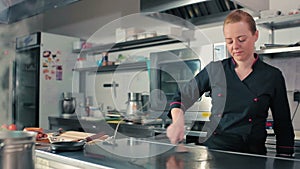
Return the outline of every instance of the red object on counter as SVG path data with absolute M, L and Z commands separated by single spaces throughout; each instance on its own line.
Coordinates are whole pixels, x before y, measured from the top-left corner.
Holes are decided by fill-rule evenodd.
M 15 124 L 11 124 L 8 126 L 8 130 L 17 130 L 17 126 Z
M 48 136 L 45 132 L 44 134 L 43 128 L 33 127 L 26 127 L 28 128 L 24 128 L 23 131 L 30 131 L 35 132 L 37 133 L 36 138 L 37 141 L 40 141 L 45 140 L 46 142 L 50 141 L 48 140 Z

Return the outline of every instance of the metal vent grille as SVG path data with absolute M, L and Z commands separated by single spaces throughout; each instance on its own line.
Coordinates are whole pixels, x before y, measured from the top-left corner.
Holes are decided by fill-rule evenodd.
M 184 19 L 192 19 L 196 17 L 200 17 L 205 16 L 212 15 L 220 13 L 234 10 L 239 8 L 243 8 L 239 5 L 238 5 L 231 1 L 223 0 L 213 0 L 209 1 L 201 2 L 184 6 L 176 8 L 170 9 L 163 11 L 160 12 L 174 15 Z
M 219 22 L 223 21 L 228 13 L 233 10 L 243 8 L 243 7 L 238 4 L 234 1 L 228 0 L 200 0 L 196 1 L 187 0 L 183 2 L 184 1 L 161 0 L 161 4 L 159 4 L 154 0 L 141 0 L 141 12 L 150 12 L 149 16 L 154 17 L 159 19 L 163 18 L 159 14 L 168 14 L 176 16 L 188 21 L 195 25 L 201 25 Z

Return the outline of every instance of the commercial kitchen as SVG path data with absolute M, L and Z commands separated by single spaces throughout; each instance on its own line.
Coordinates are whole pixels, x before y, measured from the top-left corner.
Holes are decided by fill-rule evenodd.
M 59 0 L 0 0 L 0 75 L 1 81 L 0 96 L 0 169 L 28 169 L 63 168 L 86 169 L 95 168 L 138 169 L 142 168 L 191 169 L 229 168 L 290 169 L 300 168 L 300 114 L 298 109 L 300 97 L 300 2 L 296 0 L 283 1 L 278 0 L 196 0 Z M 267 155 L 261 155 L 207 148 L 198 141 L 209 137 L 212 132 L 203 128 L 210 122 L 213 115 L 211 93 L 207 92 L 185 112 L 185 132 L 184 140 L 177 144 L 172 144 L 166 135 L 166 129 L 173 121 L 168 115 L 173 95 L 209 63 L 231 57 L 227 50 L 223 32 L 223 21 L 230 12 L 238 8 L 251 14 L 255 21 L 260 36 L 255 45 L 255 51 L 261 60 L 279 69 L 284 76 L 292 123 L 295 135 L 294 142 L 294 153 L 292 157 L 277 156 L 276 151 L 276 135 L 273 129 L 274 123 L 271 110 L 269 110 L 265 127 L 267 135 L 266 145 Z

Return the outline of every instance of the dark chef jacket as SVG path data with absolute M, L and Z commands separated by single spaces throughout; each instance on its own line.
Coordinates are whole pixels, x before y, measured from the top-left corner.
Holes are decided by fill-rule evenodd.
M 203 130 L 207 130 L 208 136 L 202 143 L 212 149 L 217 149 L 250 153 L 262 154 L 266 154 L 266 150 L 265 143 L 267 135 L 265 127 L 266 119 L 270 107 L 274 122 L 274 131 L 276 135 L 276 149 L 278 154 L 293 154 L 294 136 L 293 128 L 290 116 L 290 111 L 286 91 L 285 81 L 280 70 L 261 61 L 256 53 L 255 56 L 256 59 L 252 66 L 253 71 L 244 80 L 240 80 L 235 71 L 235 62 L 233 58 L 224 59 L 223 61 L 212 62 L 199 72 L 194 79 L 178 91 L 170 105 L 170 108 L 180 108 L 185 111 L 207 91 L 211 91 L 212 103 L 212 114 L 210 117 L 210 122 L 204 126 Z

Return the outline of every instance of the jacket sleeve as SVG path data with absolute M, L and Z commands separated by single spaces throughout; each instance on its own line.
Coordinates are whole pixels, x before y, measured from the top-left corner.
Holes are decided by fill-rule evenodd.
M 289 105 L 287 97 L 285 82 L 284 78 L 281 72 L 279 71 L 275 78 L 274 78 L 276 82 L 274 83 L 275 87 L 275 93 L 272 99 L 271 104 L 271 109 L 274 122 L 274 130 L 276 137 L 276 148 L 277 154 L 293 154 L 294 152 L 294 132 L 292 124 Z
M 170 104 L 170 110 L 168 116 L 172 119 L 171 114 L 170 112 L 172 108 L 180 108 L 184 111 L 185 111 L 190 107 L 202 96 L 204 92 L 209 91 L 209 77 L 206 68 L 202 69 L 197 75 L 181 88 L 180 88 L 174 96 Z

